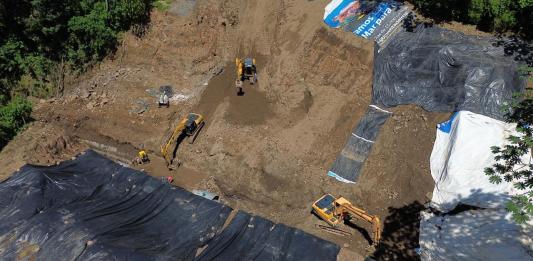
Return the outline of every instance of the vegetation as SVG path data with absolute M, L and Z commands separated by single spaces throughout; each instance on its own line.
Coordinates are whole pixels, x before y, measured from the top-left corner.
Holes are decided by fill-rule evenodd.
M 438 22 L 455 20 L 460 22 L 474 24 L 481 30 L 491 32 L 496 32 L 500 33 L 509 31 L 514 32 L 525 38 L 529 39 L 533 38 L 533 8 L 533 0 L 410 0 L 423 15 L 433 18 Z
M 170 7 L 173 0 L 156 0 L 154 4 L 154 7 L 161 11 L 167 11 Z
M 62 87 L 65 72 L 77 73 L 82 71 L 115 50 L 119 40 L 121 32 L 134 28 L 141 27 L 148 22 L 153 0 L 6 0 L 0 2 L 0 149 L 29 118 L 30 104 L 22 98 L 30 95 L 44 98 L 49 96 Z
M 517 125 L 518 135 L 508 137 L 508 144 L 501 147 L 492 147 L 492 152 L 496 155 L 495 158 L 498 162 L 491 167 L 485 169 L 485 173 L 489 178 L 491 183 L 512 182 L 515 188 L 523 193 L 513 197 L 511 201 L 507 204 L 507 208 L 512 214 L 514 220 L 518 223 L 524 223 L 533 217 L 533 162 L 524 162 L 520 159 L 525 155 L 529 154 L 533 155 L 533 95 L 532 90 L 527 90 L 517 101 L 510 105 L 512 112 L 506 114 L 506 120 Z M 533 72 L 533 68 L 529 67 L 526 71 L 528 75 Z M 528 78 L 530 84 L 532 78 Z
M 5 146 L 10 139 L 15 136 L 17 132 L 21 130 L 26 123 L 30 120 L 31 104 L 25 99 L 21 97 L 16 97 L 13 99 L 4 106 L 0 106 L 0 147 Z

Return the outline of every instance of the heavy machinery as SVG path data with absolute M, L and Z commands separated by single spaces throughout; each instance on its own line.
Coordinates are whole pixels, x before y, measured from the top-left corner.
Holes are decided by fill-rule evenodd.
M 146 164 L 150 162 L 150 160 L 146 151 L 143 147 L 139 152 L 138 150 L 137 156 L 132 160 L 132 164 L 135 165 L 137 165 Z
M 257 80 L 257 72 L 256 63 L 255 59 L 251 58 L 245 58 L 244 61 L 238 58 L 236 58 L 236 71 L 237 77 L 236 82 L 236 86 L 238 90 L 238 95 L 242 95 L 243 93 L 243 89 L 242 91 L 243 85 L 245 80 L 249 80 L 250 84 L 254 84 Z
M 330 194 L 326 194 L 312 204 L 312 211 L 334 228 L 335 227 L 346 220 L 348 221 L 352 218 L 357 218 L 362 219 L 372 224 L 373 230 L 372 232 L 373 236 L 373 245 L 377 244 L 380 240 L 381 232 L 381 226 L 379 217 L 371 215 L 360 209 L 352 205 L 349 201 L 342 197 L 336 198 Z
M 161 147 L 161 153 L 165 160 L 170 170 L 176 167 L 173 164 L 175 156 L 175 151 L 183 139 L 189 137 L 189 143 L 193 144 L 198 134 L 205 124 L 203 116 L 199 114 L 193 113 L 189 113 L 187 117 L 183 118 L 177 125 L 170 136 L 166 139 L 165 143 Z M 175 142 L 176 146 L 172 146 Z

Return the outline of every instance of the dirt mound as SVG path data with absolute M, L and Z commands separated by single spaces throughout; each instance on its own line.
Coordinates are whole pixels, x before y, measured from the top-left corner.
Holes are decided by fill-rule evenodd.
M 0 172 L 0 179 L 4 180 L 26 163 L 40 165 L 53 165 L 65 160 L 71 159 L 74 155 L 88 147 L 80 143 L 76 138 L 71 136 L 61 128 L 53 125 L 40 122 L 34 122 L 29 125 L 27 129 L 8 144 L 0 153 L 0 161 L 3 162 Z

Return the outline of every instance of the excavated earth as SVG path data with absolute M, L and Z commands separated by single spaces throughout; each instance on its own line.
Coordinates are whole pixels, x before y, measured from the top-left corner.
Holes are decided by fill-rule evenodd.
M 392 109 L 394 114 L 383 127 L 357 185 L 344 184 L 326 176 L 327 171 L 370 102 L 373 61 L 373 43 L 338 30 L 329 29 L 321 22 L 326 1 L 295 0 L 255 1 L 243 0 L 199 0 L 193 5 L 176 1 L 166 14 L 155 10 L 148 31 L 140 38 L 128 33 L 123 36 L 122 44 L 114 55 L 85 74 L 69 82 L 63 97 L 47 100 L 35 100 L 34 122 L 2 150 L 0 157 L 4 167 L 0 171 L 1 178 L 5 179 L 25 163 L 50 165 L 69 158 L 89 147 L 127 165 L 143 145 L 148 151 L 152 163 L 139 166 L 152 176 L 173 176 L 176 185 L 189 189 L 209 190 L 218 194 L 223 202 L 233 207 L 299 228 L 305 231 L 338 244 L 346 250 L 383 260 L 416 259 L 415 249 L 418 245 L 418 212 L 430 198 L 434 186 L 429 169 L 429 157 L 434 141 L 436 124 L 447 119 L 449 114 L 430 113 L 413 106 L 404 106 Z M 325 193 L 344 196 L 357 206 L 381 217 L 383 228 L 382 243 L 376 248 L 369 246 L 369 225 L 361 221 L 341 228 L 353 234 L 345 237 L 324 232 L 314 225 L 324 223 L 310 213 L 310 204 Z M 160 156 L 159 147 L 174 125 L 191 111 L 204 114 L 207 123 L 194 143 L 181 142 L 176 154 L 183 165 L 177 170 L 169 171 Z M 245 85 L 243 96 L 236 96 L 234 62 L 237 56 L 253 56 L 257 59 L 259 80 L 257 85 Z M 160 85 L 170 85 L 174 88 L 170 108 L 157 108 L 156 97 Z

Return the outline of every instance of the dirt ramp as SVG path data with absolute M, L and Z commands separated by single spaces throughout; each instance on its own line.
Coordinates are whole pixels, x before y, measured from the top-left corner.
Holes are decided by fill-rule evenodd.
M 258 90 L 259 84 L 257 83 L 253 85 L 244 86 L 245 90 L 243 96 L 233 95 L 229 97 L 229 107 L 224 118 L 232 123 L 240 125 L 257 125 L 265 123 L 267 119 L 272 118 L 273 113 L 270 107 L 270 103 L 264 92 Z

